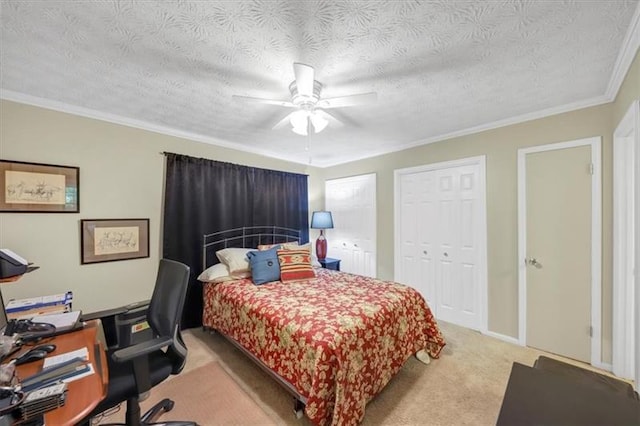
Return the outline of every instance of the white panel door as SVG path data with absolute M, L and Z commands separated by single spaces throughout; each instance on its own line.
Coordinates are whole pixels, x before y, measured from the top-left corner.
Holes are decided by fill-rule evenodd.
M 484 159 L 481 166 L 480 162 L 453 166 L 433 165 L 396 172 L 396 251 L 396 280 L 416 288 L 426 299 L 438 319 L 475 329 L 484 329 L 486 320 L 483 315 L 484 294 L 486 290 L 485 240 L 486 232 L 484 205 Z
M 478 185 L 479 169 L 477 165 L 470 165 L 444 169 L 437 171 L 438 207 L 437 221 L 433 221 L 434 234 L 438 235 L 438 249 L 437 253 L 438 267 L 437 293 L 442 296 L 438 298 L 438 315 L 441 319 L 471 328 L 479 328 L 480 322 L 479 302 L 480 298 L 480 290 L 478 266 L 481 253 L 474 237 L 481 225 L 478 206 L 479 190 Z
M 457 168 L 457 192 L 459 196 L 457 211 L 458 236 L 456 258 L 457 269 L 459 274 L 457 285 L 459 305 L 457 323 L 470 327 L 480 323 L 480 311 L 478 302 L 481 298 L 480 287 L 480 267 L 482 252 L 479 246 L 478 234 L 482 227 L 479 203 L 479 195 L 481 191 L 479 187 L 479 174 L 478 165 L 466 166 Z
M 456 291 L 456 270 L 454 261 L 457 249 L 457 208 L 458 198 L 454 186 L 455 170 L 447 169 L 437 171 L 437 220 L 430 225 L 437 239 L 437 251 L 436 255 L 437 263 L 437 314 L 438 318 L 449 322 L 456 323 L 458 301 Z
M 341 270 L 345 272 L 374 277 L 376 276 L 376 174 L 370 174 L 345 178 L 325 181 L 325 209 L 332 212 L 334 228 L 326 231 L 328 246 L 328 256 L 341 259 Z
M 425 298 L 431 306 L 435 301 L 435 284 L 433 255 L 435 251 L 435 237 L 429 232 L 432 226 L 428 225 L 436 220 L 435 185 L 435 171 L 405 175 L 401 177 L 402 181 L 401 185 L 402 195 L 401 222 L 407 226 L 402 226 L 400 238 L 402 266 L 396 279 L 417 289 Z

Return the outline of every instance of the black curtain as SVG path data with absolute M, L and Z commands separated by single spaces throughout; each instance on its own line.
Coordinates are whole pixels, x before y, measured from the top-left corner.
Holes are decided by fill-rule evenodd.
M 202 271 L 202 249 L 203 235 L 236 227 L 268 225 L 282 226 L 300 230 L 302 242 L 308 242 L 308 198 L 307 175 L 262 169 L 165 152 L 166 160 L 166 170 L 163 227 L 163 257 L 183 262 L 192 269 L 182 320 L 182 328 L 202 326 L 202 284 L 195 279 Z

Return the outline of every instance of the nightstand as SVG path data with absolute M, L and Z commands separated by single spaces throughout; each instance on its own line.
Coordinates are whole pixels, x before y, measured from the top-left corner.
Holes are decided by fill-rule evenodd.
M 340 265 L 341 259 L 329 258 L 328 257 L 322 260 L 318 260 L 322 267 L 328 269 L 333 270 L 340 271 Z

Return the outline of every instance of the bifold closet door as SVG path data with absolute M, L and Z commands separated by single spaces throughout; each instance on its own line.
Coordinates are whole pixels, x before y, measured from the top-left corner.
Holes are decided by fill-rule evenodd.
M 401 266 L 396 273 L 396 281 L 412 286 L 420 292 L 434 311 L 436 307 L 435 268 L 434 256 L 436 249 L 436 241 L 432 226 L 437 221 L 436 208 L 436 171 L 403 174 L 400 178 L 401 193 L 400 198 L 400 216 Z
M 373 277 L 377 275 L 376 238 L 376 174 L 368 174 L 344 178 L 328 180 L 325 183 L 325 209 L 331 211 L 335 228 L 327 230 L 328 256 L 341 259 L 340 271 Z
M 401 270 L 398 275 L 400 281 L 412 286 L 420 291 L 434 311 L 437 318 L 474 329 L 481 329 L 480 271 L 478 267 L 482 253 L 478 238 L 482 227 L 479 200 L 479 165 L 465 165 L 401 175 L 400 206 Z

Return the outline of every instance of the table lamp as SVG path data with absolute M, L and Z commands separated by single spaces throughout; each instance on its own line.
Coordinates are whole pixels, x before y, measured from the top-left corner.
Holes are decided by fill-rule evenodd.
M 319 260 L 323 260 L 326 258 L 327 250 L 327 241 L 324 236 L 323 231 L 326 229 L 331 229 L 334 227 L 331 212 L 327 211 L 316 211 L 312 213 L 311 228 L 314 229 L 320 229 L 320 234 L 316 242 L 316 255 Z

